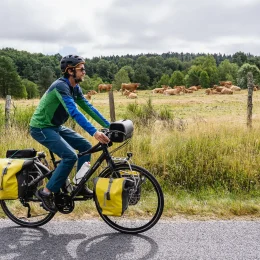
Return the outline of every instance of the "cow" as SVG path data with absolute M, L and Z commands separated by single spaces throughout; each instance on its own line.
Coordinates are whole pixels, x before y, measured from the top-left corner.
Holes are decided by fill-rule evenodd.
M 233 90 L 232 90 L 228 88 L 224 88 L 221 90 L 221 94 L 233 94 Z
M 237 86 L 233 85 L 230 87 L 231 90 L 236 91 L 241 91 L 241 88 Z
M 215 87 L 217 88 L 212 88 L 214 89 L 218 92 L 220 92 L 226 87 L 220 86 Z
M 136 90 L 140 85 L 140 83 L 122 83 L 121 86 L 121 90 L 123 95 L 124 90 L 129 90 L 131 92 L 137 91 Z
M 171 87 L 167 85 L 161 85 L 161 88 L 165 89 L 163 90 L 170 89 L 171 89 Z
M 166 95 L 180 95 L 180 93 L 182 90 L 179 86 L 178 88 L 170 89 L 168 89 L 164 90 L 163 94 Z
M 130 90 L 126 90 L 123 92 L 123 96 L 124 95 L 128 98 L 132 99 L 137 98 L 137 94 L 129 91 Z
M 91 100 L 91 93 L 89 91 L 88 93 L 83 96 L 88 100 Z
M 89 95 L 94 95 L 98 93 L 94 90 L 90 90 L 90 91 L 87 92 L 91 94 Z
M 223 86 L 228 88 L 232 86 L 232 81 L 221 81 L 219 82 L 221 87 L 222 86 Z
M 197 91 L 198 91 L 198 90 L 197 86 L 192 86 L 188 88 L 188 90 Z
M 163 88 L 156 88 L 152 90 L 153 95 L 154 94 L 157 93 L 161 93 L 162 94 L 163 93 L 165 89 Z
M 205 91 L 205 92 L 207 95 L 211 95 L 213 91 L 213 89 L 209 88 L 208 87 Z
M 98 86 L 98 90 L 99 94 L 102 90 L 108 91 L 107 92 L 111 90 L 112 88 L 112 84 L 99 84 Z

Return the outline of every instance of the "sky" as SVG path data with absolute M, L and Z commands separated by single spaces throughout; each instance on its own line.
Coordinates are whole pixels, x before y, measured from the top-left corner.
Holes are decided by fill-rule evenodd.
M 169 52 L 210 53 L 233 54 L 240 51 L 254 55 L 260 56 L 260 0 L 132 0 L 43 0 L 0 0 L 0 49 L 8 47 L 33 53 L 41 53 L 48 55 L 59 53 L 63 56 L 70 54 L 76 54 L 88 58 L 116 55 L 156 53 L 160 54 Z

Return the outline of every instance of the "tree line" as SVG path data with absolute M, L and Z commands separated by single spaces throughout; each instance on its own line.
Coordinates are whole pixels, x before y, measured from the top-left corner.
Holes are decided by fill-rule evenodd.
M 252 71 L 254 79 L 254 84 L 260 85 L 260 57 L 240 52 L 230 55 L 221 54 L 185 53 L 168 52 L 161 54 L 147 54 L 115 56 L 107 56 L 95 57 L 91 59 L 86 59 L 86 74 L 85 81 L 81 83 L 82 90 L 86 92 L 91 89 L 97 90 L 98 85 L 102 83 L 113 83 L 113 89 L 120 89 L 121 83 L 136 82 L 141 84 L 139 89 L 150 89 L 164 85 L 174 86 L 179 85 L 185 85 L 186 87 L 200 85 L 204 88 L 208 88 L 222 81 L 228 80 L 242 88 L 247 88 L 247 72 Z M 62 57 L 60 54 L 50 55 L 46 55 L 39 53 L 30 53 L 26 51 L 19 51 L 12 48 L 4 48 L 0 50 L 0 97 L 4 98 L 8 95 L 11 95 L 15 98 L 37 98 L 43 95 L 53 81 L 62 76 L 60 71 L 59 64 Z

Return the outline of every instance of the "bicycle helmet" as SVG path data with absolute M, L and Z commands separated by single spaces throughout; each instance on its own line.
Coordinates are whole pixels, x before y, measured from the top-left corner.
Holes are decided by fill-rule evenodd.
M 64 57 L 63 57 L 60 62 L 60 67 L 63 74 L 66 73 L 67 69 L 71 68 L 75 68 L 77 65 L 81 64 L 85 64 L 85 61 L 83 57 L 75 55 L 68 55 Z

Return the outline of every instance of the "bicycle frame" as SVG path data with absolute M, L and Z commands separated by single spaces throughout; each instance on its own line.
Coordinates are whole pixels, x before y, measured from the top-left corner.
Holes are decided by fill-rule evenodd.
M 105 160 L 106 160 L 107 164 L 109 168 L 114 169 L 115 167 L 115 163 L 114 163 L 108 150 L 108 145 L 106 144 L 102 144 L 100 143 L 95 146 L 87 151 L 79 154 L 78 155 L 79 158 L 87 154 L 92 153 L 99 151 L 98 147 L 101 147 L 103 151 L 96 161 L 95 162 L 93 166 L 88 170 L 80 181 L 75 190 L 72 191 L 71 195 L 72 199 L 75 197 L 80 190 L 80 189 L 84 187 L 85 184 L 94 173 Z M 97 149 L 96 151 L 94 150 Z
M 95 172 L 104 161 L 106 161 L 108 166 L 111 170 L 112 171 L 114 170 L 116 166 L 114 161 L 113 160 L 111 155 L 108 150 L 108 147 L 112 146 L 112 145 L 111 141 L 109 144 L 105 144 L 99 143 L 94 146 L 88 150 L 84 152 L 77 154 L 79 158 L 87 154 L 91 154 L 95 153 L 99 151 L 102 151 L 101 155 L 98 158 L 95 162 L 85 174 L 76 187 L 70 194 L 71 198 L 75 200 L 87 200 L 84 198 L 75 198 L 80 190 L 84 187 L 85 184 Z M 55 168 L 56 168 L 58 164 L 61 160 L 56 161 L 54 155 L 52 151 L 49 151 L 51 156 L 51 159 L 53 163 Z

